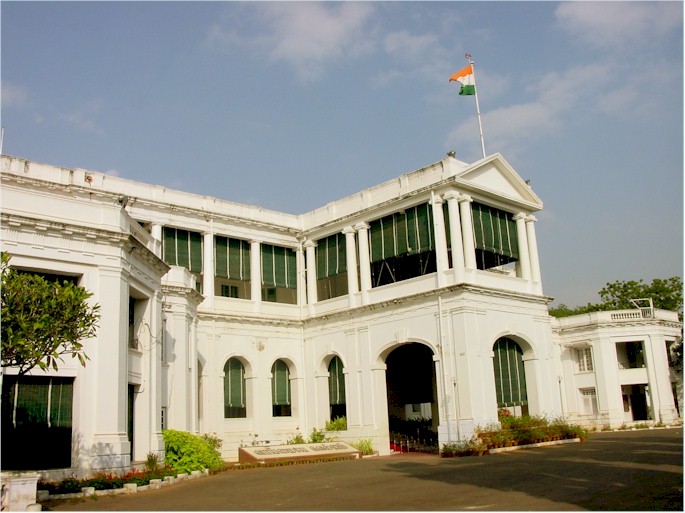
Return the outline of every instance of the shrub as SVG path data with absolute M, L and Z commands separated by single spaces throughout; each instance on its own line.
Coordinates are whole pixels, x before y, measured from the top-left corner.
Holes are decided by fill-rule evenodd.
M 166 462 L 175 470 L 180 473 L 189 473 L 195 470 L 209 469 L 211 472 L 220 469 L 224 463 L 218 450 L 212 445 L 201 437 L 187 432 L 172 430 L 164 430 L 163 435 L 165 444 L 166 456 Z
M 325 430 L 329 431 L 343 431 L 347 430 L 347 420 L 345 416 L 337 417 L 334 419 L 326 422 Z
M 371 437 L 366 439 L 361 439 L 357 441 L 350 444 L 357 449 L 362 452 L 363 455 L 370 455 L 374 453 L 373 448 L 373 443 Z
M 286 444 L 291 445 L 296 444 L 317 443 L 321 443 L 334 441 L 326 435 L 325 431 L 315 428 L 313 428 L 312 432 L 309 439 L 305 439 L 301 433 L 297 433 L 286 441 Z
M 146 471 L 156 471 L 159 466 L 159 457 L 157 453 L 149 452 L 146 457 L 145 467 Z

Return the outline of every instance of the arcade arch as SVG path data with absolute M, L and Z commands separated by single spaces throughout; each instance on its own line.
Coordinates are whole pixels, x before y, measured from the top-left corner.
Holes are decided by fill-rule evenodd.
M 389 431 L 394 435 L 400 435 L 412 438 L 437 439 L 437 431 L 439 422 L 438 407 L 438 398 L 434 352 L 430 346 L 419 342 L 407 342 L 391 347 L 380 356 L 385 358 L 387 400 Z

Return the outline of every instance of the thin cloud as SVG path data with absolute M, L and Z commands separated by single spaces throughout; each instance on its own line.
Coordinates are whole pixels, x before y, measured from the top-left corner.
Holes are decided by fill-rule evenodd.
M 95 120 L 101 108 L 102 101 L 97 100 L 92 100 L 83 105 L 83 106 L 74 112 L 61 114 L 60 119 L 70 125 L 78 129 L 100 135 L 104 134 L 104 130 Z
M 22 108 L 27 106 L 29 97 L 27 92 L 23 87 L 10 83 L 6 81 L 2 81 L 1 88 L 1 102 L 2 108 Z
M 301 79 L 308 81 L 319 79 L 331 63 L 341 59 L 354 58 L 369 51 L 372 45 L 366 31 L 368 22 L 375 10 L 371 3 L 346 2 L 333 4 L 301 2 L 266 2 L 238 6 L 241 16 L 232 16 L 213 26 L 208 34 L 208 43 L 228 51 L 240 48 L 247 48 L 262 54 L 274 62 L 285 62 L 293 68 Z M 235 19 L 241 19 L 243 26 L 260 27 L 258 31 L 244 31 L 231 25 Z
M 559 5 L 555 13 L 559 26 L 572 35 L 599 47 L 608 47 L 623 48 L 631 44 L 649 45 L 650 39 L 662 37 L 681 25 L 683 18 L 682 2 L 566 2 Z
M 554 72 L 546 74 L 527 87 L 527 92 L 533 95 L 533 101 L 501 107 L 483 113 L 482 117 L 488 144 L 498 151 L 510 155 L 516 155 L 526 150 L 530 146 L 539 142 L 540 138 L 553 136 L 561 132 L 566 123 L 566 117 L 572 112 L 576 115 L 588 107 L 585 93 L 587 84 L 590 76 L 596 91 L 608 81 L 612 73 L 610 67 L 597 64 L 576 67 L 561 74 Z M 474 119 L 468 119 L 461 123 L 449 135 L 446 141 L 453 146 L 454 142 L 474 139 Z M 518 84 L 509 84 L 514 88 Z

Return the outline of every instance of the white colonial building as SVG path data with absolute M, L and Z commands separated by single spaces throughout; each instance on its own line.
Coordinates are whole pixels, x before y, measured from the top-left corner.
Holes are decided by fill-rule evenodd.
M 34 372 L 18 380 L 5 368 L 2 393 L 3 468 L 66 468 L 81 475 L 98 469 L 125 469 L 151 452 L 163 453 L 162 428 L 217 434 L 223 441 L 223 458 L 236 459 L 238 445 L 264 441 L 280 444 L 298 432 L 306 435 L 336 416 L 346 416 L 348 427 L 339 437 L 350 441 L 370 437 L 380 454 L 388 453 L 391 424 L 418 417 L 429 420 L 440 444 L 471 436 L 475 428 L 496 421 L 498 408 L 553 417 L 563 415 L 586 424 L 617 426 L 639 420 L 669 423 L 678 419 L 669 371 L 667 345 L 679 339 L 682 327 L 675 313 L 656 310 L 596 313 L 557 321 L 548 314 L 549 297 L 543 295 L 534 216 L 543 203 L 500 154 L 469 164 L 449 156 L 437 163 L 301 215 L 286 214 L 87 171 L 46 165 L 8 156 L 2 156 L 2 250 L 10 253 L 13 268 L 76 281 L 91 292 L 102 313 L 97 338 L 86 341 L 87 366 L 68 360 L 55 373 Z

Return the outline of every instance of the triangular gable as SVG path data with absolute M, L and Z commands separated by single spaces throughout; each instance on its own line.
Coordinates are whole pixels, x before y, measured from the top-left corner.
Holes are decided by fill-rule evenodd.
M 540 199 L 500 154 L 497 153 L 474 163 L 461 173 L 456 176 L 456 181 L 469 188 L 481 191 L 489 196 L 501 197 L 530 205 L 536 209 L 541 209 L 543 204 Z

